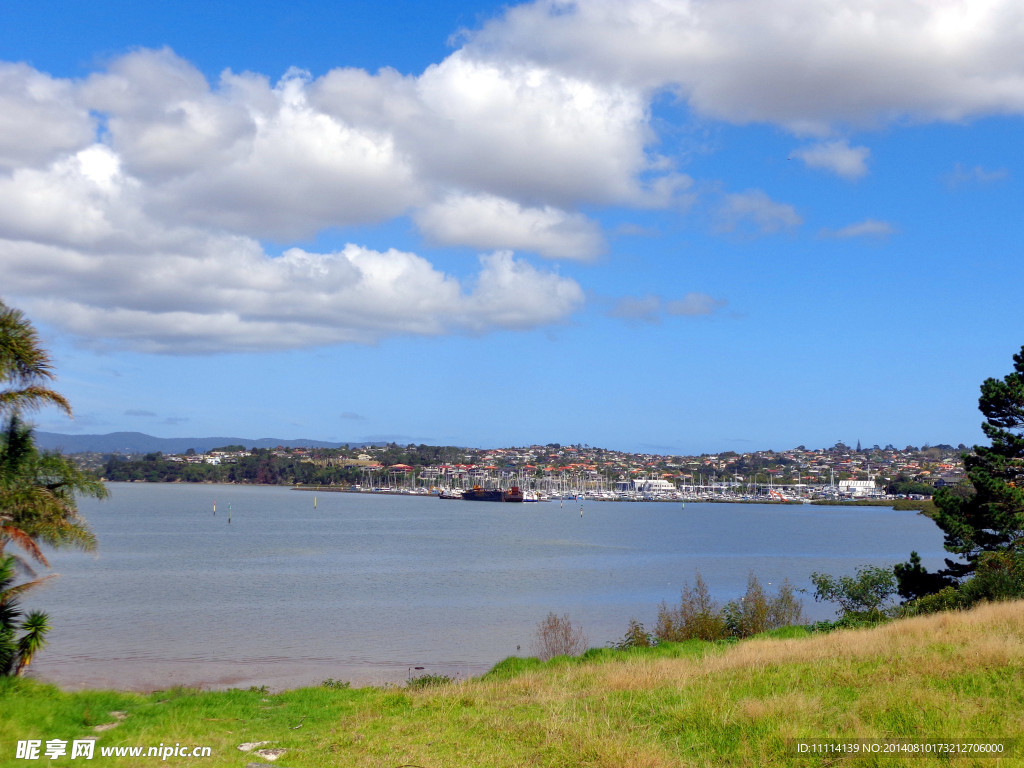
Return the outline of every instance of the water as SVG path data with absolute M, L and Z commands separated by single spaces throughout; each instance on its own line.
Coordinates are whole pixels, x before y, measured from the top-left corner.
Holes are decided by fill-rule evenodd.
M 34 675 L 70 687 L 108 687 L 147 690 L 180 685 L 288 688 L 318 683 L 329 677 L 365 684 L 403 681 L 411 674 L 476 675 L 508 655 L 529 655 L 536 625 L 550 611 L 569 614 L 598 646 L 622 637 L 631 617 L 652 626 L 661 600 L 673 602 L 698 569 L 717 600 L 739 598 L 752 570 L 771 592 L 784 580 L 809 589 L 811 572 L 848 573 L 865 564 L 892 565 L 916 549 L 930 569 L 942 564 L 942 534 L 922 515 L 883 508 L 676 503 L 584 503 L 582 518 L 579 503 L 493 504 L 418 497 L 295 491 L 275 487 L 114 484 L 110 500 L 79 504 L 101 542 L 97 555 L 60 550 L 49 557 L 60 577 L 26 596 L 25 607 L 51 613 L 50 643 L 33 664 Z M 832 618 L 835 608 L 815 603 L 808 593 L 804 602 L 809 618 Z

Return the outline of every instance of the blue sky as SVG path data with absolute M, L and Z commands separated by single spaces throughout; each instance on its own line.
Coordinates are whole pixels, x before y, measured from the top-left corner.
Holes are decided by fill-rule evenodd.
M 1013 2 L 797 0 L 581 0 L 575 3 L 221 2 L 4 2 L 0 11 L 0 228 L 0 297 L 29 313 L 50 349 L 76 417 L 39 413 L 38 427 L 59 432 L 140 431 L 162 436 L 212 435 L 499 446 L 557 442 L 668 454 L 862 444 L 981 443 L 978 386 L 985 377 L 1005 375 L 1024 340 L 1019 284 L 1024 74 L 1024 12 Z

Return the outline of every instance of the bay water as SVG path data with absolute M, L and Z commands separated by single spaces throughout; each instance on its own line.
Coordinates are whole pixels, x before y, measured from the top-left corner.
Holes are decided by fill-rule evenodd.
M 25 595 L 24 608 L 46 610 L 52 618 L 48 644 L 32 665 L 32 675 L 71 688 L 94 687 L 151 690 L 180 685 L 216 688 L 265 685 L 274 690 L 316 684 L 328 678 L 363 684 L 401 683 L 413 675 L 440 674 L 461 677 L 481 674 L 507 655 L 531 655 L 536 625 L 551 610 L 582 625 L 593 647 L 621 639 L 632 617 L 652 628 L 660 601 L 675 602 L 698 571 L 718 601 L 740 598 L 752 571 L 771 594 L 785 580 L 802 589 L 808 619 L 833 618 L 835 606 L 813 602 L 810 573 L 852 574 L 861 565 L 891 566 L 916 549 L 929 569 L 943 564 L 941 531 L 921 514 L 884 508 L 770 504 L 562 502 L 502 504 L 442 500 L 432 497 L 302 491 L 276 487 L 113 483 L 109 500 L 81 500 L 79 507 L 100 540 L 96 554 L 62 550 L 48 554 L 59 577 Z

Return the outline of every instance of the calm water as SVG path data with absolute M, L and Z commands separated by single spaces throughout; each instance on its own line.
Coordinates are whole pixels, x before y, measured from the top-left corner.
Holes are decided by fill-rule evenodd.
M 620 638 L 632 616 L 652 626 L 660 600 L 674 601 L 698 569 L 716 597 L 723 601 L 741 596 L 751 569 L 763 582 L 808 587 L 811 572 L 849 573 L 862 564 L 892 565 L 917 548 L 929 568 L 943 562 L 942 537 L 934 523 L 915 513 L 872 508 L 676 503 L 584 503 L 556 502 L 516 505 L 360 494 L 299 492 L 269 487 L 114 484 L 107 502 L 83 501 L 81 509 L 100 539 L 98 555 L 61 551 L 50 556 L 60 578 L 28 595 L 24 605 L 51 613 L 50 644 L 33 665 L 36 675 L 70 687 L 94 686 L 153 689 L 174 685 L 296 687 L 333 677 L 361 684 L 405 680 L 413 666 L 435 674 L 477 675 L 507 655 L 530 653 L 535 624 L 552 610 L 583 625 L 593 646 Z M 808 594 L 804 610 L 811 618 L 831 618 L 833 607 L 816 604 Z

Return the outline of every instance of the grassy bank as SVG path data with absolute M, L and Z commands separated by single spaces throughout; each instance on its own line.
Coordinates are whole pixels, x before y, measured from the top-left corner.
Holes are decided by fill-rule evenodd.
M 875 506 L 890 507 L 896 510 L 913 510 L 920 511 L 927 516 L 932 516 L 936 509 L 934 502 L 930 499 L 917 500 L 911 499 L 862 499 L 858 500 L 815 500 L 813 505 L 822 506 Z
M 798 757 L 790 739 L 1007 739 L 1024 731 L 1024 603 L 1003 603 L 966 612 L 909 619 L 872 629 L 786 637 L 758 638 L 734 644 L 683 643 L 629 651 L 597 650 L 582 659 L 506 660 L 481 679 L 418 688 L 364 689 L 307 688 L 271 695 L 258 691 L 197 692 L 179 689 L 148 695 L 91 691 L 68 693 L 30 681 L 0 681 L 0 765 L 38 765 L 44 763 L 14 759 L 17 740 L 98 737 L 96 756 L 91 762 L 62 757 L 49 764 L 149 766 L 162 762 L 156 758 L 103 758 L 100 746 L 198 745 L 211 747 L 211 758 L 168 757 L 164 764 L 178 766 L 243 766 L 266 759 L 237 749 L 244 742 L 271 742 L 264 747 L 286 750 L 275 764 L 293 768 L 310 766 L 444 767 L 599 766 L 603 767 L 841 765 L 847 766 L 1016 765 L 1024 764 L 1024 740 L 1017 759 L 854 756 L 848 758 Z M 98 733 L 93 727 L 107 723 L 118 725 Z

